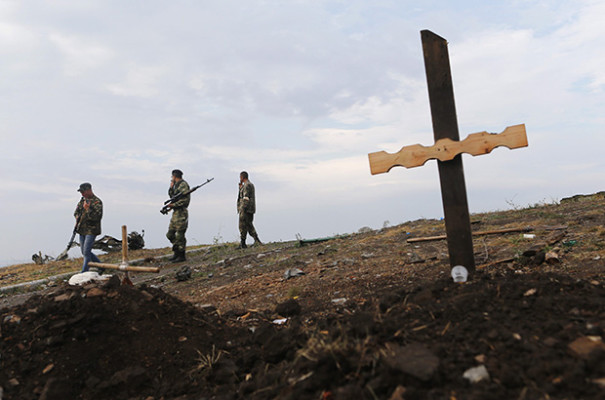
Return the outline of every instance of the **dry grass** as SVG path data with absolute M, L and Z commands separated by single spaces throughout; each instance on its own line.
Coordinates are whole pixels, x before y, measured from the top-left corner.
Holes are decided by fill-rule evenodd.
M 33 263 L 19 264 L 0 268 L 0 286 L 7 286 L 32 281 L 66 273 L 79 271 L 82 264 L 82 257 L 59 261 L 50 261 L 41 265 Z M 129 260 L 151 258 L 171 253 L 169 247 L 157 249 L 144 249 L 129 251 Z M 121 260 L 121 252 L 115 252 L 113 253 L 103 254 L 99 256 L 102 262 L 111 263 L 119 263 Z M 193 246 L 188 249 L 195 249 L 203 246 Z M 72 253 L 79 251 L 71 249 Z
M 208 372 L 212 371 L 213 367 L 219 362 L 223 354 L 228 352 L 221 350 L 216 351 L 214 344 L 210 353 L 204 354 L 197 349 L 198 354 L 197 363 L 195 367 L 190 373 L 201 373 Z

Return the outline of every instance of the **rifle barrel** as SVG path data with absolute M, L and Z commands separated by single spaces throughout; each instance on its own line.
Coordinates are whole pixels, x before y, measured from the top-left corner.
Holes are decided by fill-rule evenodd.
M 177 201 L 183 197 L 193 192 L 199 188 L 210 182 L 215 179 L 213 178 L 207 179 L 207 181 L 199 185 L 192 188 L 186 192 L 178 194 L 169 199 L 164 202 L 165 207 L 162 208 L 161 213 L 163 214 L 167 214 L 168 210 L 165 206 L 175 201 Z

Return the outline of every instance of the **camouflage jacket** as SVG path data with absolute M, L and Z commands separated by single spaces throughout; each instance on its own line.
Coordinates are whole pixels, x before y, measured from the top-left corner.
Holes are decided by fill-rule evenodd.
M 244 213 L 242 212 L 250 213 L 254 214 L 256 210 L 255 199 L 255 187 L 250 181 L 246 181 L 248 182 L 243 183 L 239 189 L 237 204 L 238 213 Z
M 103 205 L 101 199 L 100 199 L 94 195 L 89 199 L 82 197 L 77 206 L 74 215 L 77 219 L 79 216 L 79 223 L 77 229 L 77 233 L 84 235 L 101 235 L 101 221 L 103 213 Z M 83 209 L 85 202 L 89 203 L 89 206 L 88 210 Z
M 179 182 L 175 183 L 173 187 L 169 188 L 168 194 L 170 198 L 171 198 L 181 193 L 189 192 L 190 188 L 188 184 L 185 180 L 180 180 Z M 173 209 L 178 209 L 187 208 L 190 202 L 191 195 L 187 194 L 178 200 L 174 204 Z

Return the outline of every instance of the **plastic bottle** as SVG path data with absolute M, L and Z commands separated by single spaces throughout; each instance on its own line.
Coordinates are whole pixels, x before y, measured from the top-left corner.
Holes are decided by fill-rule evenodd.
M 453 277 L 454 282 L 459 283 L 463 283 L 467 281 L 468 276 L 468 272 L 466 268 L 463 266 L 459 265 L 452 268 L 451 273 L 452 279 Z

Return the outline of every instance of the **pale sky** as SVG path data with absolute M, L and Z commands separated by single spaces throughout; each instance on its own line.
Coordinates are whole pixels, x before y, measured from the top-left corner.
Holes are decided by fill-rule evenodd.
M 383 150 L 393 152 L 410 143 L 434 144 L 419 31 L 429 29 L 448 40 L 461 139 L 478 131 L 501 132 L 506 126 L 525 123 L 530 147 L 516 150 L 501 148 L 481 157 L 463 156 L 470 212 L 482 212 L 555 201 L 567 196 L 604 190 L 605 105 L 605 1 L 312 1 L 230 0 L 210 1 L 34 1 L 0 0 L 0 266 L 26 260 L 39 250 L 54 257 L 64 249 L 72 231 L 78 184 L 88 181 L 104 203 L 103 234 L 119 237 L 121 224 L 139 232 L 144 229 L 147 247 L 165 247 L 169 217 L 158 213 L 167 195 L 171 169 L 180 168 L 192 187 L 214 176 L 215 180 L 192 195 L 188 244 L 238 240 L 236 202 L 238 173 L 247 169 L 258 193 L 255 226 L 264 241 L 320 237 L 421 218 L 439 218 L 443 216 L 436 161 L 415 169 L 393 168 L 389 174 L 370 176 L 367 153 Z

